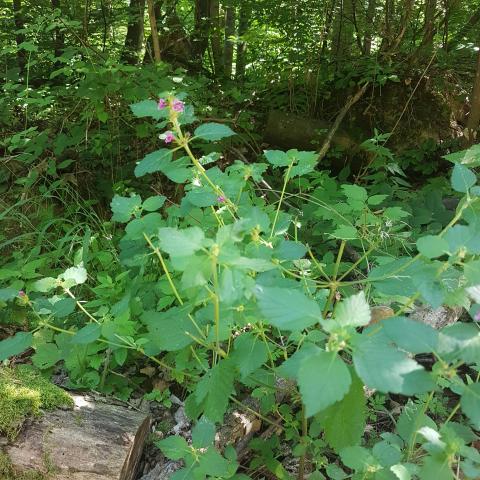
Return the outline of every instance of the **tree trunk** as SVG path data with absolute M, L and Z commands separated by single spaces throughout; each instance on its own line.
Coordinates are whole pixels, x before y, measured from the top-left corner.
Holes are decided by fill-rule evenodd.
M 141 50 L 143 44 L 144 32 L 144 22 L 145 0 L 130 0 L 130 3 L 128 13 L 128 24 L 123 53 L 122 51 L 121 61 L 125 63 L 133 65 L 138 63 Z
M 238 36 L 240 39 L 237 44 L 236 59 L 236 78 L 239 82 L 244 78 L 245 74 L 246 62 L 246 43 L 242 37 L 247 33 L 249 24 L 250 12 L 248 7 L 245 2 L 241 2 L 240 7 L 239 13 L 238 32 Z
M 65 47 L 64 40 L 64 34 L 60 27 L 56 27 L 54 33 L 55 37 L 54 38 L 54 47 L 55 57 L 60 57 Z M 51 0 L 51 5 L 53 10 L 60 10 L 61 8 L 60 0 Z
M 219 0 L 210 0 L 210 15 L 211 29 L 210 36 L 213 61 L 214 73 L 217 78 L 223 77 L 223 69 L 224 65 L 223 60 L 223 53 L 221 37 L 222 37 L 221 32 L 220 7 Z
M 471 100 L 471 107 L 464 133 L 464 146 L 468 147 L 477 142 L 480 119 L 480 51 L 479 49 L 477 60 L 476 74 L 475 76 Z
M 195 27 L 192 36 L 192 45 L 194 61 L 200 68 L 203 61 L 203 56 L 208 47 L 209 19 L 209 0 L 195 0 Z
M 154 57 L 156 63 L 159 63 L 161 60 L 159 39 L 157 26 L 156 15 L 153 0 L 147 0 L 148 9 L 150 25 L 151 29 L 151 36 L 153 45 Z
M 230 79 L 232 75 L 233 65 L 233 57 L 234 45 L 232 39 L 235 34 L 235 23 L 236 11 L 234 6 L 227 6 L 225 13 L 225 33 L 224 56 L 224 74 L 226 78 Z
M 364 51 L 365 55 L 370 55 L 371 51 L 372 43 L 372 37 L 374 26 L 374 21 L 376 6 L 376 0 L 369 0 L 366 15 L 366 28 L 364 42 Z
M 433 43 L 433 39 L 435 34 L 435 17 L 437 6 L 437 0 L 426 0 L 425 9 L 425 19 L 423 33 L 424 31 L 421 46 L 422 49 L 427 49 L 431 47 Z
M 13 0 L 13 8 L 14 20 L 16 32 L 17 56 L 18 66 L 21 72 L 24 70 L 25 64 L 25 50 L 19 46 L 26 40 L 24 34 L 18 31 L 24 29 L 24 22 L 22 8 L 21 0 Z

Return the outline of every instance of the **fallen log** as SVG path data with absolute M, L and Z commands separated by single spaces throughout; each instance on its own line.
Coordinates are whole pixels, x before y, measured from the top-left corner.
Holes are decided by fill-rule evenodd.
M 44 413 L 42 417 L 26 421 L 21 432 L 13 442 L 3 447 L 3 452 L 15 473 L 38 472 L 45 475 L 50 480 L 134 480 L 146 437 L 150 430 L 150 417 L 144 413 L 130 410 L 126 407 L 91 401 L 88 397 L 74 396 L 74 410 L 56 410 Z

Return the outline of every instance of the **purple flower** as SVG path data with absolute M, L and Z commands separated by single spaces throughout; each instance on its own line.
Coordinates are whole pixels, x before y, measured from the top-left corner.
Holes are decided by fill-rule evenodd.
M 172 109 L 176 112 L 180 113 L 184 111 L 184 103 L 181 101 L 177 99 L 174 99 L 172 103 Z
M 474 319 L 475 321 L 479 321 L 480 323 L 480 310 L 475 314 Z
M 170 131 L 167 131 L 165 134 L 164 142 L 167 144 L 171 143 L 175 138 L 174 134 Z
M 26 293 L 22 290 L 21 289 L 18 293 L 18 296 L 22 298 L 26 297 Z
M 217 198 L 217 202 L 220 203 L 225 203 L 226 200 L 224 196 L 218 196 Z
M 158 109 L 161 110 L 167 107 L 167 102 L 164 98 L 160 98 L 157 105 Z

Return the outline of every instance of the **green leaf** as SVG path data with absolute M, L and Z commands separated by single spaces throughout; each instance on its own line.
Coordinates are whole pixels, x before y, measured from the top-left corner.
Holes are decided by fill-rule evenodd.
M 216 141 L 232 136 L 236 135 L 234 131 L 229 127 L 225 125 L 216 123 L 206 123 L 196 128 L 194 132 L 194 137 L 209 141 Z
M 364 432 L 366 420 L 366 399 L 363 388 L 363 384 L 359 378 L 354 374 L 352 377 L 352 382 L 349 390 L 342 400 L 328 407 L 317 415 L 317 418 L 324 429 L 326 442 L 338 453 L 345 447 L 351 446 L 359 444 Z
M 217 478 L 219 477 L 228 478 L 236 471 L 238 464 L 230 461 L 221 456 L 219 452 L 213 447 L 209 447 L 205 453 L 200 458 L 198 470 L 203 474 L 208 476 Z
M 405 406 L 397 422 L 396 430 L 398 433 L 409 447 L 415 439 L 418 444 L 421 439 L 417 433 L 420 428 L 425 427 L 436 428 L 435 422 L 423 412 L 423 405 L 409 400 Z
M 475 185 L 477 179 L 475 173 L 463 165 L 457 163 L 454 167 L 452 174 L 451 181 L 452 188 L 456 191 L 463 193 L 468 192 L 469 188 Z
M 187 305 L 180 307 L 174 307 L 165 312 L 145 311 L 141 317 L 142 322 L 148 327 L 149 333 L 147 337 L 155 347 L 157 351 L 177 351 L 192 343 L 192 339 L 190 335 L 199 335 L 188 315 L 191 307 Z
M 311 343 L 304 343 L 301 348 L 280 365 L 277 370 L 278 374 L 285 378 L 296 379 L 301 366 L 304 360 L 311 357 L 318 353 L 323 351 L 318 347 Z
M 197 226 L 181 229 L 167 227 L 158 229 L 158 235 L 161 249 L 172 256 L 190 256 L 203 247 L 204 239 L 205 239 L 203 230 Z
M 46 343 L 38 346 L 35 353 L 32 357 L 32 361 L 34 365 L 40 369 L 47 369 L 57 364 L 62 358 L 61 352 L 56 344 L 52 343 Z
M 26 350 L 32 346 L 33 340 L 33 335 L 29 332 L 18 332 L 13 336 L 0 341 L 0 361 L 5 360 L 15 355 L 22 353 Z
M 350 240 L 358 238 L 358 234 L 356 228 L 353 226 L 346 225 L 342 225 L 337 228 L 331 233 L 329 234 L 331 237 L 343 240 Z
M 234 345 L 234 351 L 230 357 L 237 367 L 243 380 L 245 378 L 251 373 L 263 365 L 267 361 L 268 355 L 267 347 L 263 341 L 252 333 L 245 333 L 236 338 Z
M 94 342 L 100 337 L 101 333 L 101 326 L 96 323 L 89 323 L 78 331 L 72 338 L 72 344 L 89 344 Z
M 368 387 L 377 389 L 382 392 L 400 393 L 404 395 L 412 395 L 429 391 L 435 386 L 431 376 L 424 368 L 404 353 L 389 345 L 388 338 L 380 332 L 376 334 L 370 328 L 364 331 L 362 335 L 357 337 L 354 343 L 353 362 L 358 375 Z
M 298 176 L 306 175 L 314 170 L 318 162 L 318 153 L 314 151 L 301 151 L 291 150 L 287 152 L 290 159 L 295 159 L 297 162 L 292 168 L 290 172 L 290 178 L 294 178 Z
M 144 100 L 137 103 L 130 105 L 133 114 L 137 117 L 150 117 L 156 120 L 163 118 L 165 118 L 168 113 L 167 111 L 168 109 L 159 110 L 157 102 L 153 100 Z
M 368 204 L 374 206 L 380 205 L 387 197 L 388 199 L 388 195 L 374 195 L 370 197 L 369 197 L 367 201 Z
M 341 302 L 337 307 L 335 311 L 335 321 L 342 326 L 348 326 L 359 327 L 367 325 L 370 322 L 371 318 L 370 308 L 366 300 L 364 292 L 361 291 L 357 294 L 349 297 Z
M 19 292 L 17 289 L 9 288 L 2 288 L 4 289 L 0 289 L 0 301 L 5 302 L 15 299 L 18 296 Z
M 47 277 L 42 279 L 35 281 L 33 285 L 32 284 L 32 289 L 39 292 L 46 293 L 55 288 L 59 285 L 57 279 L 51 277 Z
M 63 279 L 68 285 L 68 286 L 72 286 L 82 284 L 86 282 L 87 278 L 87 272 L 85 268 L 81 265 L 73 267 L 66 270 L 62 275 Z
M 172 150 L 166 149 L 161 149 L 146 155 L 136 166 L 134 172 L 136 177 L 140 177 L 144 175 L 149 173 L 153 173 L 159 171 L 163 172 L 168 169 L 172 159 Z
M 154 443 L 163 453 L 166 457 L 172 460 L 179 460 L 185 457 L 189 452 L 189 447 L 186 441 L 183 437 L 179 436 L 171 436 L 161 440 Z
M 308 298 L 300 291 L 289 288 L 271 287 L 264 287 L 257 284 L 255 293 L 261 313 L 265 316 L 267 322 L 281 329 L 288 330 L 302 330 L 317 323 L 322 320 L 320 306 L 313 300 Z
M 341 187 L 347 197 L 348 198 L 352 200 L 363 202 L 365 202 L 367 199 L 368 194 L 366 189 L 360 186 L 356 185 L 342 185 Z
M 433 457 L 429 456 L 424 459 L 423 464 L 419 472 L 419 477 L 423 480 L 454 480 L 453 472 L 446 457 Z
M 134 195 L 130 197 L 124 197 L 117 195 L 115 195 L 110 203 L 111 209 L 113 213 L 112 218 L 113 221 L 124 223 L 128 222 L 135 213 L 140 210 L 141 202 L 141 197 L 138 195 Z
M 352 446 L 343 449 L 340 453 L 341 460 L 347 467 L 352 469 L 356 471 L 362 472 L 366 471 L 369 467 L 374 465 L 377 463 L 373 457 L 367 449 L 363 447 L 357 446 Z
M 442 256 L 449 251 L 449 245 L 447 241 L 443 238 L 437 235 L 428 235 L 418 239 L 416 243 L 418 251 L 423 255 L 430 259 L 435 258 Z
M 453 163 L 459 163 L 471 167 L 475 167 L 480 166 L 480 144 L 476 144 L 469 148 L 469 149 L 449 154 L 443 157 L 444 158 Z
M 461 402 L 461 408 L 464 413 L 470 420 L 472 424 L 477 430 L 480 429 L 480 383 L 475 383 L 465 386 L 465 387 L 462 393 Z
M 426 324 L 403 317 L 392 317 L 382 323 L 383 332 L 387 337 L 403 350 L 408 351 L 415 354 L 432 352 L 437 350 L 439 335 L 435 329 Z
M 222 422 L 229 402 L 229 397 L 233 392 L 233 386 L 235 374 L 235 370 L 232 363 L 227 360 L 222 360 L 205 374 L 200 380 L 197 385 L 194 393 L 195 397 L 198 402 L 204 402 L 204 415 L 213 422 Z
M 158 196 L 153 196 L 146 199 L 143 203 L 142 208 L 147 211 L 152 212 L 157 210 L 163 206 L 165 202 L 166 198 L 165 196 L 161 195 L 156 195 Z
M 215 437 L 216 431 L 215 424 L 205 417 L 202 417 L 192 429 L 192 443 L 195 448 L 205 448 L 213 444 Z
M 396 464 L 398 465 L 393 465 L 390 469 L 395 475 L 398 479 L 399 480 L 409 480 L 413 479 L 409 471 L 405 466 L 401 464 Z
M 307 417 L 314 415 L 324 409 L 343 398 L 350 388 L 351 382 L 351 375 L 345 363 L 333 352 L 324 352 L 322 351 L 309 358 L 305 359 L 301 364 L 298 374 L 298 382 L 303 403 L 305 404 L 306 412 Z
M 54 303 L 52 307 L 52 314 L 57 318 L 63 318 L 69 315 L 74 312 L 76 305 L 76 301 L 71 298 L 62 298 Z
M 269 163 L 275 166 L 288 166 L 292 161 L 286 153 L 282 151 L 278 150 L 266 150 L 265 149 L 264 154 L 266 158 Z

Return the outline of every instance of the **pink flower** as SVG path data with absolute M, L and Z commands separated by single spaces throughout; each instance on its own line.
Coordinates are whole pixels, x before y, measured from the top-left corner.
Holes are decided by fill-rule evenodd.
M 161 98 L 160 98 L 157 105 L 158 109 L 161 110 L 167 107 L 167 101 L 165 99 Z
M 224 196 L 218 196 L 217 198 L 217 202 L 220 203 L 224 203 L 226 200 Z
M 171 143 L 175 138 L 174 134 L 170 131 L 167 131 L 165 134 L 164 142 L 167 144 Z
M 480 323 L 480 310 L 475 314 L 474 319 L 475 321 L 479 321 Z
M 26 293 L 22 290 L 21 289 L 18 293 L 18 296 L 22 298 L 26 297 Z
M 180 113 L 184 111 L 184 103 L 181 101 L 177 99 L 174 99 L 172 103 L 172 109 L 176 112 Z

